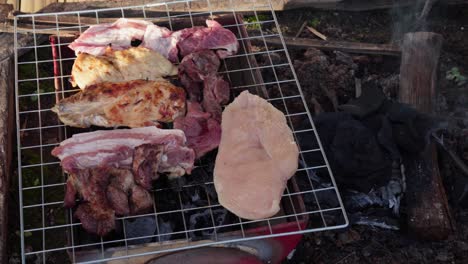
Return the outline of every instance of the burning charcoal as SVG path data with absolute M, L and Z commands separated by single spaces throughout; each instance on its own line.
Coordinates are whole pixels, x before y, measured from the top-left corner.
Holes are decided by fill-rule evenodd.
M 181 197 L 184 210 L 185 209 L 197 207 L 207 206 L 209 204 L 208 203 L 205 191 L 203 187 L 204 186 L 194 186 L 192 187 L 184 188 L 182 192 L 181 193 Z
M 381 106 L 386 99 L 385 95 L 379 87 L 372 85 L 362 88 L 362 93 L 360 97 L 338 107 L 339 109 L 352 114 L 360 118 L 362 118 L 377 111 Z
M 170 211 L 179 210 L 180 208 L 180 203 L 179 201 L 177 192 L 176 192 L 172 190 L 166 190 L 162 191 L 159 191 L 155 192 L 155 202 L 156 212 L 162 213 Z
M 336 178 L 338 182 L 344 185 L 364 192 L 368 191 L 374 186 L 381 186 L 387 182 L 391 175 L 391 160 L 381 147 L 378 142 L 374 133 L 357 120 L 346 114 L 341 113 L 320 115 L 314 120 L 320 136 L 321 134 L 322 143 L 332 168 L 334 168 Z
M 370 207 L 374 206 L 378 206 L 381 207 L 385 206 L 385 202 L 382 199 L 382 198 L 377 195 L 376 192 L 372 191 L 368 194 L 363 193 L 354 191 L 349 191 L 345 193 L 344 194 L 345 199 L 344 200 L 346 209 L 350 212 L 358 212 Z
M 316 188 L 324 188 L 331 187 L 331 183 L 326 180 L 328 179 L 324 179 L 320 177 L 319 176 L 314 170 L 309 168 L 307 171 L 307 174 L 308 178 Z M 305 189 L 310 188 L 310 182 L 305 178 L 303 177 L 299 177 L 295 179 L 298 184 L 303 184 L 308 187 Z M 303 160 L 299 160 L 300 169 L 301 168 L 309 167 Z
M 158 222 L 159 233 L 162 234 L 167 234 L 165 235 L 161 235 L 159 239 L 162 243 L 164 241 L 168 241 L 171 239 L 171 235 L 170 235 L 173 231 L 172 225 L 169 221 L 167 222 L 160 220 Z
M 377 136 L 378 140 L 381 145 L 386 151 L 390 153 L 392 160 L 398 160 L 402 157 L 401 156 L 400 152 L 393 137 L 393 132 L 392 125 L 390 121 L 387 117 L 383 117 L 381 127 L 379 131 Z
M 369 208 L 373 208 L 378 207 L 392 209 L 393 215 L 399 216 L 400 200 L 403 193 L 403 180 L 400 178 L 393 177 L 386 185 L 374 190 L 372 190 L 368 193 L 363 193 L 350 190 L 343 193 L 345 204 L 346 209 L 350 212 L 361 212 Z
M 353 224 L 361 225 L 365 225 L 383 228 L 385 229 L 398 230 L 400 229 L 399 224 L 397 219 L 390 217 L 368 216 L 361 213 L 356 214 L 350 215 L 350 222 Z
M 336 196 L 336 192 L 333 190 L 324 190 L 320 191 L 316 191 L 315 194 L 320 205 L 322 209 L 331 208 L 336 208 L 340 206 L 339 202 Z
M 193 212 L 197 212 L 189 216 L 189 230 L 199 229 L 203 228 L 212 227 L 212 222 L 211 213 L 209 209 L 206 209 L 202 211 L 190 211 L 190 213 Z M 206 236 L 212 235 L 210 234 L 214 231 L 211 229 L 208 230 L 204 230 L 200 231 L 190 232 L 190 237 L 193 238 Z
M 144 217 L 139 217 L 135 219 L 124 220 L 125 230 L 127 239 L 145 236 L 151 236 L 155 234 L 156 228 L 156 221 L 154 216 L 148 216 Z M 147 243 L 151 242 L 154 239 L 151 237 L 145 238 L 130 240 L 128 242 L 129 245 L 133 245 Z
M 227 214 L 227 210 L 223 208 L 212 210 L 213 218 L 212 218 L 210 209 L 206 209 L 198 212 L 190 216 L 190 223 L 189 228 L 190 230 L 204 228 L 220 226 L 225 223 Z M 211 228 L 209 229 L 199 231 L 191 232 L 190 235 L 192 238 L 201 237 L 211 237 L 216 229 Z
M 214 185 L 212 184 L 208 185 L 205 185 L 205 189 L 208 195 L 212 205 L 215 204 L 220 203 L 218 202 L 218 198 Z
M 227 210 L 223 208 L 221 208 L 213 210 L 213 214 L 215 225 L 218 226 L 223 225 L 225 223 L 227 215 Z
M 414 109 L 401 103 L 393 102 L 388 108 L 387 113 L 388 117 L 392 122 L 393 133 L 395 142 L 401 150 L 411 153 L 417 153 L 423 150 L 426 145 L 428 136 L 433 126 L 432 120 L 428 117 L 418 112 Z

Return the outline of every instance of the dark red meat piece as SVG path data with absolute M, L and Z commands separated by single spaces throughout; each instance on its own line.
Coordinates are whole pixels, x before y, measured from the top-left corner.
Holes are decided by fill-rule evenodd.
M 213 118 L 220 121 L 221 117 L 222 110 L 221 105 L 225 104 L 229 101 L 230 91 L 229 83 L 228 83 L 220 76 L 215 75 L 211 75 L 204 78 L 203 99 L 203 107 L 205 111 L 211 114 Z
M 151 189 L 151 181 L 158 179 L 159 175 L 158 172 L 162 154 L 163 156 L 163 146 L 153 145 L 149 144 L 145 144 L 135 148 L 133 158 L 133 170 L 135 174 L 135 182 L 141 186 L 146 189 Z
M 75 194 L 79 194 L 83 201 L 78 207 L 75 216 L 82 222 L 83 228 L 89 232 L 102 236 L 114 229 L 115 225 L 114 220 L 116 215 L 126 215 L 140 213 L 149 210 L 152 206 L 152 199 L 150 193 L 144 188 L 135 183 L 132 171 L 127 169 L 103 168 L 87 169 L 81 170 L 77 173 L 71 174 L 67 181 L 66 206 L 70 207 L 74 206 Z
M 180 34 L 178 42 L 179 53 L 183 56 L 189 55 L 191 53 L 207 49 L 216 50 L 217 55 L 221 58 L 226 58 L 226 57 L 237 53 L 239 46 L 236 36 L 229 30 L 224 28 L 217 22 L 213 20 L 207 20 L 206 22 L 208 27 L 197 27 L 196 30 L 190 29 L 185 29 L 185 31 L 181 33 L 178 32 L 172 33 L 176 35 Z
M 77 218 L 81 221 L 83 227 L 87 232 L 103 236 L 107 234 L 115 228 L 115 218 L 114 211 L 109 209 L 105 209 L 98 207 L 94 207 L 89 203 L 81 203 L 78 207 L 74 215 Z
M 211 117 L 211 114 L 204 112 L 203 111 L 199 103 L 193 102 L 188 102 L 188 109 L 187 116 L 177 118 L 174 122 L 174 128 L 183 130 L 186 134 L 187 140 L 187 146 L 194 149 L 197 158 L 201 157 L 210 151 L 218 147 L 221 137 L 221 130 L 220 121 Z
M 210 50 L 203 50 L 201 51 L 195 52 L 188 55 L 183 58 L 178 68 L 178 74 L 182 84 L 186 89 L 187 93 L 189 96 L 190 100 L 197 101 L 201 100 L 201 91 L 203 88 L 203 83 L 204 79 L 208 76 L 215 75 L 220 67 L 220 60 L 214 52 Z

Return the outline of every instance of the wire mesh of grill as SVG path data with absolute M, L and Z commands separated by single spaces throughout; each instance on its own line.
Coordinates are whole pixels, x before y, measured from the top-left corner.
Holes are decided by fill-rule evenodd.
M 221 10 L 212 10 L 211 0 L 193 0 L 104 9 L 16 16 L 15 23 L 16 94 L 19 193 L 20 201 L 22 261 L 33 257 L 45 263 L 49 260 L 54 260 L 58 263 L 70 262 L 82 262 L 127 261 L 132 258 L 144 259 L 149 256 L 171 251 L 218 244 L 235 243 L 253 239 L 273 237 L 334 229 L 347 226 L 348 222 L 338 191 L 282 37 L 275 13 L 268 2 L 258 3 L 252 1 L 249 17 L 242 17 L 233 0 Z M 68 82 L 75 57 L 66 46 L 73 40 L 73 34 L 83 32 L 91 25 L 115 21 L 119 17 L 144 19 L 174 30 L 204 24 L 205 19 L 216 19 L 226 28 L 235 33 L 240 44 L 240 52 L 224 59 L 220 71 L 231 84 L 234 97 L 245 90 L 262 96 L 285 114 L 300 149 L 300 167 L 288 184 L 282 199 L 280 213 L 270 218 L 255 221 L 239 218 L 219 205 L 212 181 L 212 170 L 215 152 L 196 162 L 196 168 L 191 175 L 173 181 L 161 179 L 156 182 L 151 193 L 154 199 L 153 210 L 145 214 L 117 217 L 117 229 L 111 234 L 104 237 L 89 235 L 83 230 L 79 221 L 73 217 L 74 210 L 63 207 L 67 175 L 62 172 L 59 160 L 51 155 L 51 150 L 63 140 L 74 134 L 98 129 L 78 129 L 64 126 L 50 109 L 61 99 L 77 92 Z M 33 45 L 24 47 L 17 46 L 18 35 L 26 33 L 34 37 Z M 53 43 L 39 42 L 40 34 L 55 35 Z M 282 46 L 274 47 L 267 45 L 267 39 L 281 40 Z M 31 29 L 18 28 L 18 24 L 24 21 L 31 23 Z M 23 55 L 18 57 L 20 49 Z

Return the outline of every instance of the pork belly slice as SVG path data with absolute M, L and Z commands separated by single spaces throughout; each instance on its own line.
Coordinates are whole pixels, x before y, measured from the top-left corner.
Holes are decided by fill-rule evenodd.
M 109 23 L 92 26 L 73 42 L 69 46 L 70 49 L 74 50 L 77 56 L 81 53 L 87 53 L 96 56 L 104 55 L 109 47 L 113 50 L 122 50 L 130 48 L 132 40 L 142 40 L 141 46 L 155 51 L 173 62 L 177 62 L 179 52 L 183 57 L 194 52 L 207 49 L 216 50 L 217 55 L 221 58 L 226 58 L 226 57 L 237 53 L 239 46 L 236 36 L 229 30 L 224 28 L 215 20 L 206 20 L 207 27 L 197 26 L 198 27 L 187 28 L 173 32 L 166 28 L 155 25 L 150 22 L 139 20 L 121 18 L 113 23 Z
M 230 104 L 226 107 L 222 115 L 222 133 L 214 170 L 214 183 L 220 204 L 238 216 L 247 219 L 261 219 L 270 217 L 276 214 L 280 208 L 280 201 L 288 180 L 293 176 L 297 169 L 299 152 L 291 130 L 288 126 L 284 114 L 262 98 L 244 91 Z
M 143 40 L 147 26 L 153 25 L 153 23 L 141 20 L 121 18 L 112 23 L 107 23 L 95 25 L 90 27 L 68 46 L 71 49 L 75 51 L 76 55 L 80 53 L 87 53 L 96 56 L 103 55 L 106 51 L 107 47 L 111 46 L 113 50 L 123 50 L 131 47 L 132 40 Z
M 90 86 L 85 90 L 71 96 L 63 99 L 55 106 L 51 110 L 56 113 L 63 123 L 70 126 L 86 128 L 92 125 L 104 127 L 115 127 L 119 126 L 136 127 L 140 127 L 159 124 L 157 122 L 171 122 L 178 117 L 184 115 L 185 111 L 185 92 L 182 88 L 175 86 L 169 82 L 161 79 L 162 80 L 152 81 L 138 80 L 126 82 L 112 83 L 102 83 Z
M 221 58 L 225 58 L 229 56 L 237 53 L 239 46 L 236 36 L 230 30 L 223 28 L 216 20 L 205 20 L 208 27 L 198 26 L 184 29 L 172 32 L 166 28 L 155 25 L 148 26 L 141 46 L 151 49 L 158 52 L 173 62 L 177 62 L 179 53 L 183 57 L 192 53 L 204 50 L 216 50 L 216 54 Z
M 153 50 L 159 53 L 169 60 L 174 63 L 178 61 L 178 57 L 177 38 L 174 38 L 172 35 L 173 32 L 166 28 L 155 25 L 148 26 L 144 35 L 143 41 L 140 46 Z
M 200 104 L 196 102 L 192 102 L 188 101 L 188 111 L 186 116 L 184 117 L 177 118 L 174 123 L 174 128 L 184 131 L 187 138 L 187 146 L 194 149 L 197 158 L 199 158 L 218 147 L 221 137 L 221 126 L 219 120 L 212 118 L 211 114 L 204 112 Z
M 64 141 L 57 147 L 53 149 L 52 154 L 60 159 L 62 167 L 67 173 L 74 173 L 80 170 L 102 167 L 124 168 L 128 169 L 137 168 L 136 174 L 138 175 L 141 166 L 134 164 L 135 158 L 140 159 L 138 148 L 142 146 L 146 148 L 151 147 L 155 150 L 147 150 L 143 153 L 151 153 L 162 151 L 161 157 L 157 166 L 159 173 L 165 173 L 172 177 L 177 177 L 192 172 L 195 155 L 193 150 L 185 146 L 186 140 L 183 130 L 174 129 L 162 129 L 152 126 L 148 127 L 129 129 L 124 129 L 105 131 L 98 131 L 86 133 L 76 134 Z M 149 157 L 149 161 L 154 157 Z
M 78 86 L 82 89 L 92 85 L 107 82 L 121 82 L 135 80 L 157 80 L 163 77 L 169 76 L 177 74 L 177 68 L 161 54 L 146 48 L 140 47 L 133 47 L 125 50 L 115 50 L 110 48 L 101 56 L 96 56 L 85 53 L 78 54 L 72 68 L 71 76 L 71 82 L 74 87 Z

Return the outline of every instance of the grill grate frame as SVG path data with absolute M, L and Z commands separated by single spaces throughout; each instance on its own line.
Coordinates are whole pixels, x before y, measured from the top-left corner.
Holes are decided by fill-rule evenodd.
M 348 220 L 335 182 L 295 72 L 275 14 L 270 3 L 252 1 L 252 20 L 244 22 L 233 0 L 229 8 L 218 11 L 210 10 L 210 0 L 186 0 L 172 2 L 125 7 L 42 14 L 28 14 L 15 17 L 15 75 L 17 142 L 22 258 L 25 263 L 28 256 L 39 256 L 45 264 L 48 258 L 66 254 L 72 262 L 93 263 L 134 258 L 203 246 L 240 242 L 253 239 L 266 238 L 343 228 L 348 225 Z M 123 17 L 131 18 L 139 13 L 141 18 L 151 21 L 165 21 L 172 31 L 182 21 L 189 21 L 191 25 L 199 25 L 200 18 L 216 18 L 226 15 L 232 16 L 235 23 L 222 25 L 235 31 L 241 46 L 241 53 L 225 58 L 220 71 L 232 84 L 232 92 L 236 95 L 246 89 L 264 97 L 285 114 L 300 149 L 300 167 L 286 189 L 282 200 L 283 214 L 266 219 L 251 221 L 239 218 L 237 222 L 219 226 L 215 223 L 213 211 L 222 208 L 217 201 L 211 201 L 207 187 L 213 186 L 213 181 L 177 186 L 182 189 L 203 186 L 208 204 L 185 209 L 181 192 L 170 188 L 152 189 L 152 195 L 156 200 L 161 193 L 171 193 L 177 196 L 178 208 L 173 210 L 160 210 L 155 203 L 152 213 L 116 218 L 118 222 L 122 221 L 123 237 L 116 239 L 96 238 L 91 242 L 78 241 L 80 223 L 74 219 L 72 209 L 62 208 L 66 177 L 59 167 L 59 161 L 50 155 L 51 149 L 77 131 L 62 124 L 52 117 L 50 109 L 56 101 L 78 91 L 68 84 L 73 57 L 62 56 L 63 47 L 70 42 L 60 42 L 74 32 L 81 33 L 90 25 L 107 22 L 112 15 L 116 19 L 116 13 Z M 142 252 L 131 242 L 149 237 L 138 237 L 128 238 L 124 221 L 154 215 L 158 235 L 152 235 L 152 242 L 146 251 Z M 200 228 L 187 227 L 189 212 L 209 209 L 213 222 Z M 160 233 L 160 222 L 163 215 L 172 215 L 183 220 L 183 230 Z M 18 34 L 32 33 L 35 45 L 27 47 L 17 47 Z M 44 33 L 57 35 L 57 43 L 37 44 L 37 36 Z M 212 234 L 209 239 L 194 240 L 190 233 L 211 230 Z M 266 44 L 267 37 L 281 39 L 282 47 L 273 49 Z M 32 26 L 30 30 L 18 29 L 17 25 L 23 20 L 30 20 Z M 210 11 L 191 11 L 191 5 L 204 6 Z M 65 216 L 62 221 L 50 220 L 58 211 Z M 57 48 L 56 58 L 51 59 L 43 55 L 51 53 L 53 48 Z M 170 240 L 173 247 L 168 247 L 161 237 L 177 237 Z M 27 49 L 29 56 L 18 57 L 19 49 Z M 62 21 L 64 17 L 76 17 L 75 24 Z M 317 174 L 326 179 L 320 186 L 315 181 Z M 55 19 L 55 24 L 42 23 L 45 17 Z M 313 141 L 313 149 L 304 145 L 306 138 Z M 255 41 L 260 50 L 251 50 L 250 41 Z M 52 75 L 48 74 L 55 61 L 59 63 Z M 170 11 L 185 5 L 187 12 Z M 151 12 L 153 8 L 166 10 L 165 14 Z M 223 228 L 231 228 L 229 232 L 217 232 Z M 250 84 L 243 83 L 250 74 Z M 290 224 L 288 229 L 280 228 L 285 224 Z M 262 58 L 261 65 L 257 64 L 257 58 Z M 237 68 L 231 67 L 237 59 Z M 245 28 L 249 28 L 249 34 L 245 35 Z

